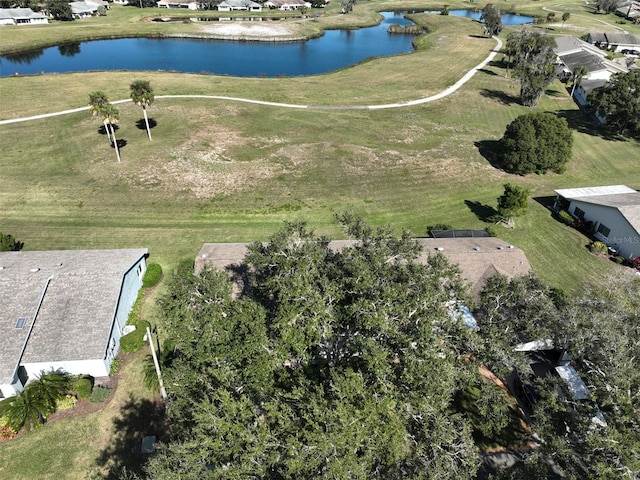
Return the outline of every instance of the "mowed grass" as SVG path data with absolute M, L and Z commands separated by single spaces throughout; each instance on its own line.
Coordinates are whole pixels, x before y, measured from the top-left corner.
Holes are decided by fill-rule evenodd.
M 468 208 L 468 201 L 493 206 L 507 180 L 530 188 L 534 197 L 549 197 L 555 188 L 585 185 L 625 183 L 638 186 L 638 142 L 606 139 L 593 132 L 575 132 L 574 156 L 564 175 L 516 177 L 495 169 L 479 152 L 480 143 L 498 140 L 508 122 L 527 110 L 516 103 L 517 85 L 498 66 L 489 66 L 460 91 L 438 102 L 415 107 L 376 111 L 294 110 L 213 100 L 159 99 L 149 112 L 156 125 L 151 143 L 143 129 L 136 126 L 142 111 L 132 104 L 120 104 L 121 116 L 117 137 L 126 141 L 120 165 L 99 129 L 101 124 L 86 112 L 0 127 L 3 142 L 1 200 L 2 228 L 24 241 L 27 249 L 149 247 L 153 258 L 168 268 L 183 257 L 194 257 L 203 242 L 248 241 L 265 239 L 286 220 L 307 219 L 318 232 L 338 237 L 343 235 L 333 223 L 332 214 L 350 207 L 375 226 L 390 224 L 398 231 L 405 227 L 422 236 L 428 224 L 444 222 L 460 228 L 481 228 L 487 225 Z M 516 229 L 500 229 L 500 236 L 524 249 L 538 275 L 570 291 L 585 280 L 615 267 L 585 252 L 586 239 L 556 222 L 540 204 L 532 200 L 529 215 L 517 221 Z M 582 118 L 561 84 L 555 84 L 537 108 L 560 113 L 575 122 Z M 82 74 L 54 78 L 75 85 Z M 108 77 L 126 83 L 121 73 Z M 427 75 L 425 65 L 414 65 Z M 160 90 L 159 77 L 151 80 Z
M 142 411 L 142 407 L 147 407 L 154 398 L 143 386 L 142 361 L 145 355 L 137 354 L 129 359 L 121 368 L 118 387 L 102 409 L 84 416 L 67 418 L 52 422 L 12 440 L 0 444 L 0 477 L 4 480 L 45 479 L 74 479 L 99 478 L 116 462 L 122 461 L 119 455 L 113 454 L 119 449 L 129 449 L 142 439 L 129 434 L 131 429 L 115 427 L 123 421 L 150 413 Z

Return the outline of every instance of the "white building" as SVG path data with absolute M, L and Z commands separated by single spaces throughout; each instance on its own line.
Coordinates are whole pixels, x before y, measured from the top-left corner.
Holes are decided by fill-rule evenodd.
M 198 10 L 200 4 L 196 1 L 183 1 L 183 2 L 172 0 L 161 0 L 156 3 L 159 8 L 178 9 Z
M 37 378 L 42 371 L 61 369 L 71 374 L 86 374 L 96 377 L 107 376 L 113 359 L 117 354 L 125 325 L 142 283 L 142 278 L 146 270 L 147 249 L 120 250 L 0 252 L 0 367 L 0 398 L 12 396 L 23 389 L 30 379 Z
M 34 25 L 48 24 L 48 20 L 46 16 L 40 13 L 35 12 L 29 8 L 0 8 L 0 25 Z
M 640 256 L 640 192 L 624 185 L 616 185 L 612 186 L 604 186 L 555 190 L 557 195 L 556 206 L 565 208 L 575 218 L 591 223 L 590 230 L 596 238 L 615 250 L 617 254 L 630 261 Z
M 218 4 L 217 9 L 219 11 L 241 11 L 262 12 L 262 6 L 258 3 L 254 2 L 250 0 L 224 0 Z

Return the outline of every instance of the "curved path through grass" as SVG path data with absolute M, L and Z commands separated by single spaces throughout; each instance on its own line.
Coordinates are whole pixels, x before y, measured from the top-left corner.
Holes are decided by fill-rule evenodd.
M 454 84 L 448 88 L 434 95 L 414 100 L 396 103 L 377 105 L 347 106 L 338 106 L 306 105 L 272 102 L 225 96 L 207 95 L 166 95 L 156 96 L 155 99 L 174 98 L 186 98 L 211 99 L 264 105 L 283 108 L 325 110 L 375 110 L 408 107 L 435 101 L 443 98 L 455 92 L 474 76 L 477 71 L 485 67 L 497 54 L 503 46 L 502 41 L 497 37 L 493 37 L 497 43 L 496 47 L 489 54 L 486 59 L 468 72 Z M 78 108 L 27 117 L 4 120 L 0 120 L 0 125 L 10 124 L 30 121 L 85 111 L 91 108 L 87 106 Z M 112 101 L 111 103 L 116 104 L 131 102 L 131 99 Z

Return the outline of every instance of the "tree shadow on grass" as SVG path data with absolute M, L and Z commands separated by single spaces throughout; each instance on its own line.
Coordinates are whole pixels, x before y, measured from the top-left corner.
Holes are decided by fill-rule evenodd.
M 554 196 L 541 196 L 537 197 L 532 197 L 532 199 L 542 206 L 547 209 L 552 210 L 553 207 L 555 202 L 556 197 Z
M 482 89 L 480 92 L 482 96 L 495 100 L 502 104 L 507 106 L 515 104 L 519 104 L 519 99 L 516 97 L 499 90 Z
M 495 72 L 494 71 L 482 68 L 483 69 L 479 69 L 476 71 L 492 76 L 497 76 L 499 75 Z
M 155 435 L 158 441 L 163 440 L 166 433 L 165 409 L 163 404 L 160 400 L 154 401 L 146 399 L 137 399 L 130 396 L 120 409 L 120 415 L 113 420 L 111 440 L 108 446 L 101 451 L 95 463 L 102 467 L 108 467 L 108 472 L 104 478 L 108 480 L 116 480 L 121 478 L 124 472 L 135 473 L 141 473 L 147 458 L 141 452 L 142 439 L 146 436 Z
M 486 159 L 494 168 L 498 169 L 503 170 L 502 165 L 500 161 L 500 142 L 496 140 L 483 140 L 481 141 L 474 142 L 474 146 L 477 148 L 480 155 Z
M 582 110 L 561 110 L 556 112 L 557 116 L 566 120 L 570 128 L 579 132 L 594 136 L 598 136 L 606 140 L 616 141 L 614 140 L 626 141 L 625 137 L 621 136 L 602 125 L 598 121 L 590 112 L 580 109 Z
M 144 119 L 139 119 L 136 123 L 136 127 L 141 130 L 146 130 L 146 124 Z M 156 127 L 158 123 L 152 118 L 148 118 L 149 124 L 149 128 L 152 129 Z
M 493 223 L 498 216 L 498 211 L 494 208 L 492 206 L 481 203 L 477 201 L 465 200 L 465 204 L 478 219 L 483 222 L 488 223 Z
M 101 135 L 107 135 L 107 131 L 103 123 L 98 129 L 97 132 Z M 115 124 L 111 125 L 116 133 L 119 129 L 119 126 Z

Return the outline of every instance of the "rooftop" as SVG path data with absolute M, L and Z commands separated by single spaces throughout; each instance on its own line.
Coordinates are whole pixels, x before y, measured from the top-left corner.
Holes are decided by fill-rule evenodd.
M 129 250 L 40 251 L 0 252 L 0 317 L 0 383 L 10 383 L 19 362 L 28 363 L 102 358 L 106 350 L 124 275 L 143 256 L 147 254 L 147 249 L 127 249 Z M 24 327 L 17 330 L 16 325 L 19 318 L 25 318 Z
M 471 286 L 474 295 L 478 295 L 487 279 L 497 273 L 503 274 L 510 278 L 526 275 L 532 270 L 523 251 L 497 238 L 491 237 L 477 238 L 419 238 L 415 240 L 422 246 L 422 251 L 417 260 L 420 263 L 426 263 L 429 256 L 439 253 L 443 254 L 451 263 L 459 266 L 463 277 Z M 195 273 L 199 273 L 206 265 L 219 269 L 224 269 L 241 264 L 247 252 L 247 244 L 243 243 L 219 244 L 212 243 L 203 245 L 195 260 Z M 337 250 L 356 244 L 355 240 L 334 240 L 329 243 L 330 248 Z

